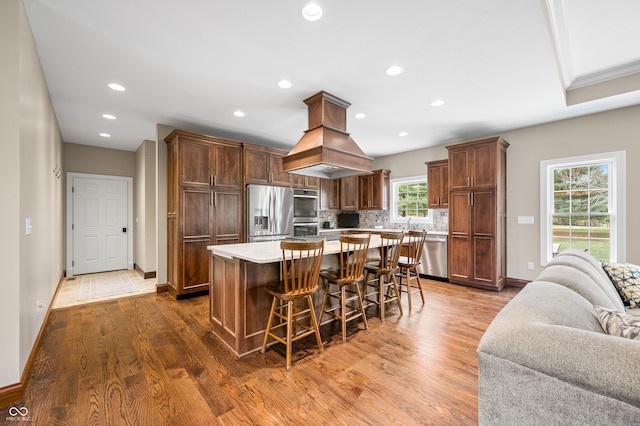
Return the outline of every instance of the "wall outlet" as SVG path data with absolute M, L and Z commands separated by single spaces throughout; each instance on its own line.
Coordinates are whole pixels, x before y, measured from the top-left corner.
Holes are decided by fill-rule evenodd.
M 36 303 L 36 316 L 39 317 L 41 312 L 44 308 L 44 307 L 42 302 L 38 300 Z
M 532 216 L 518 216 L 517 219 L 517 223 L 520 224 L 534 224 L 534 217 Z
M 529 270 L 533 270 L 534 268 L 534 262 L 528 262 L 528 268 Z

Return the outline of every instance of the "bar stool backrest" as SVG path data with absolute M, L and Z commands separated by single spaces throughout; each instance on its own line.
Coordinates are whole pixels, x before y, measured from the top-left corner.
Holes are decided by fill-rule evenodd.
M 313 242 L 297 241 L 282 241 L 280 245 L 282 252 L 281 274 L 284 285 L 285 292 L 290 294 L 301 293 L 308 293 L 317 288 L 318 284 L 318 278 L 323 255 L 324 245 L 325 239 Z
M 406 254 L 406 262 L 403 258 L 404 263 L 411 265 L 416 265 L 420 263 L 421 256 L 423 248 L 427 233 L 426 231 L 408 231 L 404 236 L 403 245 L 405 246 Z
M 381 256 L 379 270 L 381 273 L 390 272 L 397 269 L 400 252 L 400 248 L 404 237 L 402 233 L 383 233 L 380 235 L 381 241 L 381 248 L 380 246 Z
M 364 266 L 367 259 L 367 254 L 370 238 L 370 234 L 359 234 L 355 235 L 340 235 L 341 248 L 340 257 L 340 270 L 339 281 L 358 281 L 364 279 Z

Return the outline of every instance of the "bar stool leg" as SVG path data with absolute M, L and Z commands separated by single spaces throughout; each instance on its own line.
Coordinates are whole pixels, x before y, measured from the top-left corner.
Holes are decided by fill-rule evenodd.
M 403 315 L 403 312 L 401 304 L 401 294 L 398 288 L 398 284 L 395 277 L 395 274 L 391 273 L 390 275 L 392 279 L 393 283 L 393 287 L 399 309 L 400 315 Z
M 273 297 L 272 305 L 270 311 L 267 327 L 265 331 L 265 335 L 263 340 L 263 344 L 261 352 L 263 355 L 266 351 L 266 348 L 268 340 L 269 334 L 271 330 L 273 320 L 277 301 L 275 297 Z
M 383 276 L 379 275 L 378 276 L 378 306 L 379 304 L 381 322 L 385 322 L 385 302 L 384 285 Z
M 342 337 L 343 343 L 346 343 L 346 296 L 345 287 L 347 286 L 341 285 L 341 290 L 340 288 L 341 294 L 341 298 L 340 302 L 341 304 L 340 310 L 342 330 Z
M 364 307 L 362 299 L 362 295 L 360 291 L 358 282 L 354 283 L 357 295 L 357 299 L 362 316 L 363 322 L 365 329 L 368 329 L 368 324 L 364 309 Z
M 292 344 L 292 324 L 293 320 L 292 319 L 293 301 L 287 301 L 287 324 L 286 331 L 287 335 L 286 340 L 286 370 L 290 371 L 291 364 Z
M 322 353 L 323 351 L 323 347 L 321 339 L 318 321 L 317 321 L 313 305 L 312 299 L 310 295 L 308 295 L 307 298 L 308 305 L 309 307 L 312 324 L 315 330 L 315 334 L 318 346 L 319 346 L 319 352 Z

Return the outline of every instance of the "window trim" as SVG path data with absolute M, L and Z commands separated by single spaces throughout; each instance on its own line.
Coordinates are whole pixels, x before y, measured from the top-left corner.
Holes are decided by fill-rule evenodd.
M 603 163 L 609 163 L 609 183 L 612 202 L 610 209 L 612 247 L 611 262 L 626 263 L 626 150 L 605 153 L 595 154 L 540 161 L 540 265 L 545 266 L 553 258 L 551 242 L 552 238 L 551 219 L 553 212 L 553 192 L 551 183 L 553 182 L 553 169 L 563 167 L 572 167 Z
M 408 223 L 408 218 L 397 217 L 397 187 L 402 184 L 409 183 L 415 183 L 422 182 L 427 183 L 427 195 L 429 190 L 426 175 L 416 175 L 418 176 L 413 176 L 398 178 L 394 178 L 390 179 L 390 212 L 389 219 L 391 223 L 401 223 L 403 224 Z M 432 209 L 427 207 L 428 216 L 423 218 L 411 216 L 411 223 L 429 224 L 433 223 Z M 427 199 L 428 201 L 428 194 Z

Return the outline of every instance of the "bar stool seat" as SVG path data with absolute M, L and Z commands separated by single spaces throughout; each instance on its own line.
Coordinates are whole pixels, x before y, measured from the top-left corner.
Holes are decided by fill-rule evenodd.
M 398 262 L 399 268 L 399 273 L 397 274 L 400 278 L 399 286 L 401 293 L 406 291 L 408 298 L 409 311 L 412 309 L 412 295 L 419 292 L 424 305 L 425 300 L 419 274 L 416 267 L 421 263 L 421 256 L 427 233 L 426 231 L 410 231 L 405 234 L 402 246 L 402 252 Z
M 364 269 L 370 238 L 370 234 L 359 234 L 357 235 L 340 235 L 341 250 L 339 254 L 339 268 L 335 270 L 321 271 L 320 276 L 325 280 L 326 286 L 320 316 L 320 323 L 325 314 L 341 321 L 342 335 L 342 341 L 346 343 L 346 326 L 348 322 L 361 318 L 365 329 L 369 329 L 362 301 L 362 297 L 359 286 L 364 279 Z M 328 299 L 337 300 L 337 305 L 327 305 Z
M 376 262 L 367 262 L 365 265 L 365 283 L 363 293 L 363 301 L 365 308 L 376 304 L 379 308 L 381 322 L 385 321 L 385 309 L 386 305 L 393 302 L 397 303 L 401 315 L 403 314 L 400 299 L 400 293 L 396 279 L 395 274 L 399 272 L 399 268 L 398 264 L 401 244 L 403 237 L 402 233 L 381 233 L 380 259 Z M 373 278 L 369 279 L 371 274 Z M 369 291 L 370 286 L 372 291 Z
M 268 285 L 265 290 L 274 297 L 272 303 L 261 352 L 265 353 L 269 337 L 286 345 L 286 370 L 290 371 L 291 363 L 292 343 L 312 334 L 315 334 L 319 351 L 323 351 L 319 328 L 311 295 L 318 291 L 318 279 L 324 248 L 324 239 L 315 242 L 293 241 L 282 241 L 280 244 L 282 252 L 281 273 L 281 281 Z M 298 302 L 302 300 L 306 301 L 306 305 L 298 306 Z M 285 333 L 276 333 L 280 328 L 285 328 Z M 274 318 L 278 318 L 280 322 L 274 325 Z

